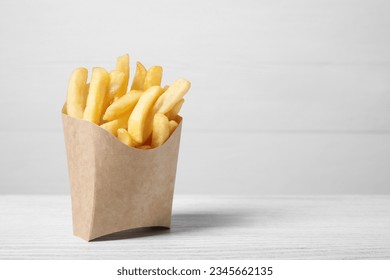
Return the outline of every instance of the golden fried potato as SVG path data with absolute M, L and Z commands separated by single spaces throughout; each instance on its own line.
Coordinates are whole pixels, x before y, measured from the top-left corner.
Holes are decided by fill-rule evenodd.
M 124 55 L 117 58 L 116 70 L 120 71 L 124 73 L 124 79 L 122 84 L 116 93 L 115 96 L 116 99 L 124 95 L 127 91 L 128 84 L 129 78 L 130 67 L 129 66 L 129 55 L 127 54 Z
M 183 98 L 178 102 L 177 102 L 171 110 L 165 114 L 168 118 L 170 120 L 174 120 L 178 114 L 184 102 L 184 98 Z
M 143 145 L 141 146 L 136 147 L 143 150 L 145 150 L 153 148 L 149 145 Z
M 106 110 L 113 101 L 118 91 L 121 87 L 124 81 L 124 73 L 118 70 L 114 70 L 110 72 L 109 76 L 110 80 L 108 92 L 107 96 L 105 99 L 102 111 L 102 114 L 104 114 Z
M 85 99 L 84 110 L 85 108 L 85 107 L 88 96 L 89 91 L 90 83 L 87 83 L 84 89 L 84 101 Z
M 105 99 L 107 94 L 109 83 L 109 76 L 107 72 L 104 68 L 94 68 L 92 72 L 91 82 L 90 83 L 89 92 L 84 113 L 83 115 L 83 119 L 94 123 L 99 125 L 102 112 L 103 108 Z
M 130 92 L 124 95 L 112 103 L 107 109 L 103 117 L 104 120 L 109 121 L 116 119 L 125 112 L 132 111 L 136 105 L 143 92 L 138 90 L 131 90 Z
M 178 114 L 184 102 L 184 97 L 191 85 L 189 81 L 182 79 L 178 79 L 171 85 L 166 85 L 161 89 L 163 70 L 162 66 L 152 66 L 147 70 L 141 62 L 137 62 L 131 89 L 127 91 L 130 75 L 129 54 L 117 57 L 116 68 L 109 73 L 103 68 L 92 68 L 91 82 L 87 84 L 88 72 L 86 68 L 78 68 L 73 71 L 68 86 L 67 98 L 62 111 L 73 117 L 81 118 L 100 126 L 115 136 L 126 145 L 142 149 L 149 149 L 163 145 L 164 143 L 179 125 L 181 118 Z
M 110 121 L 99 126 L 101 127 L 109 132 L 114 135 L 117 136 L 117 132 L 119 128 L 122 128 L 127 129 L 128 121 L 130 114 L 130 112 L 126 112 L 117 119 Z
M 110 78 L 109 91 L 108 93 L 110 100 L 113 100 L 117 93 L 121 88 L 123 84 L 125 81 L 125 73 L 121 72 L 123 71 L 116 70 L 114 70 L 110 72 L 109 76 Z
M 131 90 L 144 90 L 144 84 L 147 71 L 146 69 L 141 62 L 137 62 L 136 71 L 131 88 Z
M 88 70 L 85 68 L 76 68 L 72 73 L 69 81 L 67 93 L 66 108 L 67 113 L 69 116 L 82 119 L 84 111 L 86 104 L 86 98 L 88 94 L 88 90 L 86 81 L 88 77 Z
M 171 135 L 178 126 L 178 123 L 176 121 L 172 120 L 170 120 L 169 123 L 169 135 Z
M 165 85 L 163 88 L 163 92 L 165 92 L 169 87 L 169 85 Z
M 169 138 L 170 132 L 170 124 L 168 119 L 164 114 L 158 113 L 154 115 L 153 124 L 152 139 L 151 146 L 154 147 L 158 147 L 162 145 Z
M 151 126 L 147 125 L 151 117 L 149 116 L 153 113 L 152 108 L 158 97 L 162 94 L 162 90 L 160 86 L 153 86 L 143 93 L 131 114 L 128 123 L 128 131 L 132 138 L 138 143 L 143 144 L 150 135 L 151 133 Z
M 153 110 L 156 112 L 165 114 L 171 110 L 184 96 L 188 90 L 189 90 L 191 85 L 188 81 L 183 79 L 179 79 L 172 84 L 163 95 L 160 96 L 160 97 L 155 104 Z
M 119 128 L 117 131 L 118 139 L 123 143 L 128 146 L 135 147 L 137 144 L 131 137 L 127 130 L 123 128 Z
M 147 91 L 146 90 L 153 86 L 160 86 L 162 78 L 163 70 L 161 66 L 152 66 L 147 72 L 145 78 L 143 90 Z

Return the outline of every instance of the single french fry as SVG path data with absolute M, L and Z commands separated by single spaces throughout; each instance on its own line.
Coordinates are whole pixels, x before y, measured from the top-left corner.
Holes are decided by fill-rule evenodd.
M 171 135 L 178 126 L 178 123 L 176 121 L 172 120 L 170 120 L 169 123 L 169 135 Z
M 120 128 L 119 125 L 119 120 L 112 120 L 114 121 L 107 122 L 101 125 L 100 127 L 106 130 L 112 134 L 116 136 L 117 134 L 118 129 Z
M 127 129 L 128 121 L 130 114 L 130 112 L 127 112 L 125 113 L 117 119 L 111 121 L 103 124 L 99 126 L 101 127 L 109 132 L 115 136 L 117 136 L 117 132 L 119 128 L 122 128 Z
M 163 92 L 165 92 L 169 87 L 169 85 L 165 85 L 163 88 Z
M 89 90 L 90 84 L 90 83 L 87 83 L 84 89 L 84 93 L 83 93 L 84 95 L 85 105 L 88 97 Z M 84 104 L 84 108 L 85 110 L 85 106 Z
M 109 132 L 114 135 L 117 136 L 117 132 L 120 127 L 119 124 L 119 120 L 115 120 L 108 122 L 101 125 L 99 126 L 101 127 Z
M 118 118 L 119 128 L 123 128 L 127 129 L 128 127 L 128 122 L 131 112 L 129 111 L 127 112 L 126 112 Z
M 168 118 L 170 120 L 174 120 L 178 114 L 184 102 L 184 98 L 183 98 L 178 102 L 177 102 L 171 110 L 165 114 Z
M 147 91 L 146 90 L 153 86 L 160 86 L 162 78 L 163 70 L 161 66 L 152 66 L 147 72 L 145 77 L 143 90 Z
M 109 121 L 116 119 L 125 112 L 132 111 L 136 105 L 143 92 L 138 90 L 131 90 L 130 92 L 124 95 L 112 103 L 107 109 L 103 117 L 104 120 Z
M 136 67 L 136 72 L 132 83 L 131 90 L 144 90 L 144 84 L 147 71 L 146 69 L 141 62 L 137 62 Z
M 154 115 L 153 124 L 152 139 L 151 146 L 154 147 L 158 147 L 162 145 L 168 138 L 170 134 L 170 124 L 168 119 L 164 114 L 158 113 Z
M 158 97 L 162 94 L 162 90 L 160 86 L 153 86 L 143 93 L 131 114 L 128 121 L 128 131 L 132 138 L 138 143 L 143 144 L 150 135 L 151 131 L 150 126 L 146 126 L 145 123 L 150 120 L 150 115 L 152 112 L 152 108 Z
M 86 96 L 85 91 L 87 90 L 87 86 L 86 82 L 88 77 L 88 70 L 85 68 L 76 68 L 72 73 L 69 81 L 67 93 L 66 108 L 67 113 L 69 116 L 82 119 L 86 103 Z
M 124 55 L 117 58 L 116 70 L 120 71 L 124 73 L 124 79 L 122 84 L 115 94 L 115 98 L 118 98 L 124 95 L 127 91 L 128 84 L 129 78 L 130 67 L 129 66 L 129 55 L 127 54 Z
M 120 90 L 123 83 L 124 83 L 125 79 L 125 73 L 121 71 L 117 70 L 112 70 L 109 75 L 110 76 L 109 95 L 111 101 L 117 94 L 118 90 Z
M 124 81 L 124 73 L 118 70 L 114 70 L 110 72 L 109 76 L 110 80 L 107 97 L 105 98 L 104 105 L 102 110 L 102 114 L 104 114 L 106 110 L 112 103 L 116 94 L 122 85 Z
M 153 148 L 149 145 L 140 145 L 142 146 L 137 146 L 137 148 L 144 150 L 150 149 Z
M 90 83 L 89 92 L 84 113 L 83 115 L 83 119 L 94 123 L 99 125 L 103 107 L 109 83 L 109 76 L 107 72 L 104 68 L 94 68 L 92 72 L 91 82 Z
M 153 120 L 155 113 L 152 109 L 151 109 L 147 116 L 145 120 L 144 129 L 144 140 L 143 144 L 151 143 L 152 134 L 153 126 Z
M 189 81 L 183 79 L 179 79 L 174 82 L 167 90 L 164 94 L 160 96 L 160 97 L 155 104 L 153 110 L 156 112 L 165 114 L 171 110 L 184 96 L 188 90 L 189 90 L 191 85 Z
M 123 128 L 119 128 L 117 131 L 118 139 L 123 143 L 128 146 L 135 147 L 137 144 L 131 137 L 127 130 Z

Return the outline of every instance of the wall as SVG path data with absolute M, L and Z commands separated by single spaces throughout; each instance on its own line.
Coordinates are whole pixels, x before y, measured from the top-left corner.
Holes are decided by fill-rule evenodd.
M 116 56 L 130 52 L 133 70 L 136 59 L 148 66 L 158 64 L 164 66 L 164 83 L 169 84 L 179 77 L 188 78 L 193 85 L 182 110 L 184 123 L 176 189 L 177 193 L 276 194 L 375 194 L 390 193 L 390 16 L 390 2 L 377 0 L 369 1 L 357 0 L 229 1 L 22 1 L 2 0 L 0 4 L 0 85 L 1 104 L 0 117 L 0 193 L 58 194 L 69 192 L 60 111 L 65 98 L 69 73 L 77 66 L 114 68 Z

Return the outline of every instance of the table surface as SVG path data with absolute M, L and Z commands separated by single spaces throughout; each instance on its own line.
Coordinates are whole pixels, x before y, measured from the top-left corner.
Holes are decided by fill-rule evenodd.
M 92 242 L 86 242 L 72 235 L 70 196 L 0 196 L 0 259 L 390 259 L 390 196 L 195 196 L 182 196 L 177 195 L 174 200 L 172 229 L 156 229 L 132 230 L 111 235 Z

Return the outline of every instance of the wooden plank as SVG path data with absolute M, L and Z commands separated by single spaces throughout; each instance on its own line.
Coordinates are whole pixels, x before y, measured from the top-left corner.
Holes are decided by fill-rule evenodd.
M 390 196 L 384 196 L 243 196 L 175 196 L 173 224 L 171 230 L 130 231 L 88 243 L 72 236 L 71 224 L 70 201 L 69 196 L 0 196 L 0 220 L 2 224 L 0 231 L 0 259 L 390 259 Z

